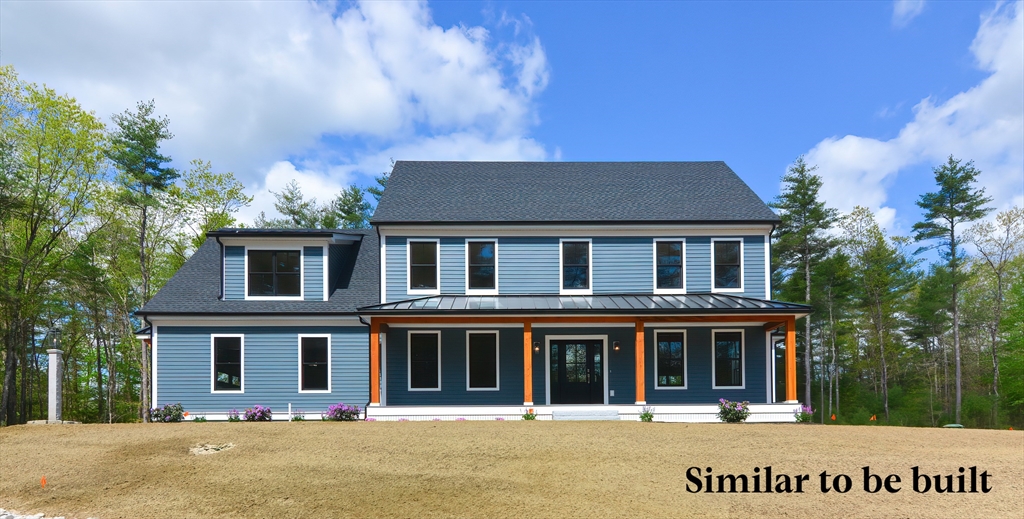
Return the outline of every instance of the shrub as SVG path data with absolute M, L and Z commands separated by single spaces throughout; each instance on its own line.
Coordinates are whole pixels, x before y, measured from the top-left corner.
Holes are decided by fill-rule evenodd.
M 352 406 L 343 403 L 339 403 L 330 406 L 326 412 L 321 415 L 324 421 L 356 421 L 360 419 L 360 408 L 354 405 Z
M 151 421 L 156 422 L 170 423 L 171 422 L 181 422 L 184 418 L 185 414 L 182 404 L 178 403 L 173 404 L 167 404 L 164 406 L 155 408 L 150 411 L 150 415 Z
M 534 409 L 530 408 L 522 415 L 522 419 L 525 420 L 536 420 L 536 414 Z
M 797 423 L 810 423 L 812 420 L 814 411 L 811 406 L 803 405 L 798 409 L 794 413 Z
M 197 416 L 191 421 L 196 422 L 203 423 L 207 422 L 207 420 L 206 416 Z
M 653 422 L 654 414 L 654 407 L 643 407 L 639 417 L 641 422 Z
M 271 408 L 257 405 L 252 408 L 248 408 L 245 410 L 244 417 L 245 421 L 271 421 L 272 417 Z
M 227 413 L 228 417 L 228 422 L 240 422 L 241 420 L 239 413 L 236 409 L 232 409 Z
M 296 414 L 293 414 L 290 419 L 291 422 L 305 421 L 304 415 L 303 415 L 301 411 Z
M 728 423 L 737 423 L 744 422 L 750 414 L 748 401 L 738 402 L 731 402 L 725 399 L 720 399 L 718 406 L 719 407 L 718 416 L 721 421 Z

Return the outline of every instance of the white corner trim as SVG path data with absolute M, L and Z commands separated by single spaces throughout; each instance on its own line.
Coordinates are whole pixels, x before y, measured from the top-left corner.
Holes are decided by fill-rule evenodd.
M 327 301 L 329 297 L 329 245 L 325 244 L 323 247 L 322 264 L 323 276 L 322 280 L 323 292 L 323 296 L 322 301 Z
M 386 236 L 382 230 L 378 228 L 379 238 L 379 259 L 380 281 L 380 303 L 383 304 L 387 302 L 387 273 Z
M 767 232 L 764 236 L 764 253 L 765 275 L 764 284 L 765 282 L 765 300 L 771 300 L 771 272 L 770 268 L 771 258 L 771 249 L 770 236 Z
M 297 386 L 299 394 L 316 393 L 332 393 L 332 387 L 333 362 L 332 355 L 332 338 L 331 334 L 297 334 L 297 353 L 298 373 Z M 302 342 L 304 338 L 327 338 L 327 390 L 304 390 L 302 387 Z
M 300 278 L 300 294 L 297 296 L 249 296 L 249 271 L 248 267 L 250 250 L 268 250 L 289 252 L 296 251 L 295 244 L 283 247 L 279 244 L 272 244 L 268 243 L 257 245 L 245 245 L 244 254 L 243 272 L 244 286 L 244 300 L 287 301 L 299 301 L 304 300 L 305 278 L 305 267 L 304 263 L 305 257 L 304 250 L 304 246 L 299 245 L 297 251 L 299 254 Z
M 745 346 L 745 329 L 728 328 L 730 329 L 712 329 L 711 334 L 711 349 L 712 369 L 711 373 L 712 379 L 712 389 L 734 390 L 741 389 L 745 389 L 745 363 L 746 359 Z M 741 346 L 740 350 L 741 354 L 741 386 L 721 386 L 717 385 L 716 374 L 716 333 L 726 333 L 733 332 L 737 332 L 741 334 Z
M 151 386 L 152 384 L 151 393 L 151 407 L 154 408 L 158 406 L 158 359 L 157 350 L 158 328 L 157 324 L 152 324 L 151 345 L 151 371 Z
M 494 238 L 466 238 L 464 246 L 464 259 L 465 289 L 465 295 L 499 295 L 499 267 L 498 269 L 499 248 L 498 239 Z M 469 250 L 471 242 L 493 242 L 494 246 L 494 289 L 474 289 L 470 288 L 470 254 Z
M 688 357 L 688 337 L 687 330 L 683 329 L 654 329 L 654 339 L 652 344 L 654 365 L 654 386 L 655 390 L 684 390 L 688 389 L 689 377 L 688 370 L 689 366 Z M 683 378 L 683 386 L 660 386 L 658 383 L 658 336 L 665 333 L 681 333 L 683 338 L 682 342 Z
M 710 242 L 710 260 L 711 292 L 716 293 L 740 293 L 744 291 L 744 270 L 745 258 L 744 241 L 743 237 L 730 237 L 726 238 L 712 238 Z M 739 282 L 740 284 L 738 288 L 715 288 L 715 243 L 720 241 L 723 242 L 734 242 L 738 241 L 740 246 L 739 253 Z
M 595 282 L 594 275 L 594 263 L 592 238 L 559 238 L 559 263 L 558 267 L 559 271 L 559 295 L 592 295 Z M 564 260 L 563 255 L 564 249 L 563 242 L 587 242 L 588 246 L 588 287 L 585 289 L 564 289 Z
M 212 394 L 244 394 L 245 390 L 245 338 L 244 334 L 211 334 L 210 367 L 210 381 Z M 236 337 L 240 339 L 240 375 L 241 381 L 240 386 L 240 390 L 216 390 L 215 344 L 216 339 L 220 337 Z
M 407 369 L 407 391 L 413 392 L 430 391 L 441 391 L 441 367 L 442 363 L 441 354 L 441 334 L 440 330 L 427 331 L 423 330 L 409 330 L 407 333 L 407 355 L 406 359 Z M 412 362 L 411 353 L 411 337 L 413 334 L 424 335 L 432 334 L 437 336 L 437 387 L 433 388 L 413 388 L 411 384 L 411 366 Z
M 408 295 L 439 295 L 441 292 L 441 248 L 440 239 L 436 238 L 407 238 L 406 243 L 406 290 Z M 433 289 L 413 289 L 411 286 L 411 242 L 435 242 L 435 279 L 437 286 Z
M 466 391 L 500 391 L 500 335 L 498 330 L 490 329 L 492 330 L 466 330 Z M 486 334 L 493 335 L 495 339 L 495 387 L 486 387 L 474 388 L 470 386 L 470 335 L 483 335 Z
M 687 286 L 686 249 L 686 238 L 659 238 L 652 239 L 652 253 L 653 257 L 652 262 L 652 286 L 654 294 L 679 295 L 686 294 Z M 658 242 L 681 242 L 681 289 L 659 289 L 657 286 L 658 281 L 657 274 L 658 265 L 657 248 Z

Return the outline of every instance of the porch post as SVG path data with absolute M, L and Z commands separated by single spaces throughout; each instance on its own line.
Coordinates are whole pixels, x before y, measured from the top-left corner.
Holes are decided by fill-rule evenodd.
M 645 362 L 644 325 L 643 321 L 638 320 L 635 324 L 636 339 L 635 340 L 635 372 L 636 398 L 635 405 L 645 405 L 645 383 L 644 366 Z
M 523 405 L 530 406 L 534 405 L 533 398 L 532 355 L 533 357 L 532 344 L 532 323 L 528 321 L 524 323 L 524 335 L 523 352 L 524 358 L 523 362 L 524 378 L 524 400 Z
M 370 333 L 370 406 L 380 406 L 380 330 L 381 326 L 379 320 L 371 318 Z
M 788 316 L 785 323 L 786 331 L 785 341 L 786 385 L 786 401 L 794 404 L 797 400 L 796 375 L 796 333 L 795 316 Z

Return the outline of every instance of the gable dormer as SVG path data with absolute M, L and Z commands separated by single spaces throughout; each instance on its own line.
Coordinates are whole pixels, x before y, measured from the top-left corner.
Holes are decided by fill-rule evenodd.
M 355 249 L 363 235 L 326 230 L 272 229 L 223 229 L 208 234 L 222 245 L 222 291 L 224 300 L 273 301 L 327 301 L 339 278 L 351 269 Z

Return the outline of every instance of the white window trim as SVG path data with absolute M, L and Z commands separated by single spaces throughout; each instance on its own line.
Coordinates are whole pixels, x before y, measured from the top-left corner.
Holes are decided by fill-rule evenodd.
M 686 242 L 685 238 L 654 238 L 652 244 L 653 255 L 652 264 L 653 294 L 686 294 L 687 285 L 686 270 Z M 681 289 L 661 289 L 657 288 L 658 279 L 657 278 L 657 270 L 658 266 L 657 257 L 657 246 L 659 242 L 681 242 Z
M 712 369 L 711 373 L 712 377 L 712 389 L 732 390 L 735 389 L 745 389 L 745 364 L 746 360 L 745 343 L 745 329 L 712 329 L 711 334 L 711 351 Z M 716 378 L 716 333 L 723 333 L 733 332 L 739 332 L 741 336 L 741 386 L 718 386 Z
M 407 333 L 407 355 L 406 359 L 407 369 L 407 390 L 411 392 L 434 391 L 441 391 L 441 334 L 440 330 L 409 330 Z M 411 385 L 411 334 L 432 334 L 437 336 L 437 359 L 438 383 L 436 388 L 413 388 Z
M 498 271 L 499 245 L 497 239 L 475 238 L 465 239 L 465 295 L 499 295 L 499 275 Z M 494 242 L 494 281 L 495 287 L 492 289 L 470 289 L 470 260 L 469 245 L 473 242 Z
M 323 394 L 332 392 L 332 338 L 331 334 L 298 334 L 297 350 L 298 356 L 298 382 L 297 380 L 298 393 L 319 393 Z M 328 376 L 327 381 L 327 390 L 306 390 L 302 389 L 302 341 L 305 338 L 327 338 L 327 372 Z
M 305 262 L 304 246 L 300 245 L 296 249 L 294 244 L 290 244 L 283 246 L 280 244 L 262 244 L 260 245 L 246 245 L 244 253 L 244 292 L 245 300 L 268 300 L 277 301 L 304 300 L 305 278 Z M 299 252 L 300 279 L 300 294 L 297 296 L 249 296 L 249 272 L 248 268 L 249 261 L 249 250 L 264 250 L 285 251 L 290 252 L 295 251 Z
M 689 377 L 688 372 L 689 364 L 687 356 L 688 356 L 688 337 L 687 330 L 683 329 L 654 329 L 653 355 L 654 363 L 654 386 L 656 390 L 684 390 L 688 388 Z M 683 366 L 684 386 L 663 386 L 659 385 L 658 366 L 658 336 L 663 333 L 682 333 L 683 337 L 683 353 Z
M 406 284 L 407 294 L 412 295 L 439 295 L 441 292 L 441 261 L 440 263 L 441 250 L 440 239 L 434 238 L 408 238 L 406 242 Z M 435 253 L 435 262 L 437 287 L 434 289 L 413 289 L 411 286 L 411 242 L 433 242 L 436 244 Z
M 609 383 L 608 376 L 609 370 L 608 347 L 608 335 L 545 335 L 545 405 L 551 405 L 550 384 L 550 371 L 551 361 L 550 357 L 551 349 L 550 344 L 552 340 L 602 340 L 603 367 L 603 394 L 604 392 L 603 405 L 609 405 Z
M 744 239 L 741 237 L 734 237 L 730 238 L 712 238 L 710 245 L 710 278 L 712 292 L 735 293 L 744 291 L 744 268 L 745 264 L 744 249 Z M 715 242 L 728 242 L 739 242 L 739 281 L 740 283 L 738 288 L 715 288 Z
M 559 295 L 592 295 L 595 282 L 594 275 L 594 268 L 593 245 L 591 238 L 560 238 L 559 243 Z M 564 267 L 563 260 L 564 242 L 588 242 L 588 288 L 584 289 L 565 289 L 563 277 L 564 275 Z
M 498 330 L 466 330 L 466 391 L 500 391 L 500 338 Z M 495 338 L 495 367 L 496 381 L 494 387 L 480 388 L 474 388 L 470 387 L 470 342 L 469 338 L 471 334 L 492 334 Z
M 244 334 L 211 334 L 210 376 L 211 390 L 211 394 L 244 394 L 245 390 L 245 338 Z M 241 377 L 240 390 L 216 390 L 215 343 L 217 338 L 239 338 L 241 350 L 240 353 L 240 369 Z

